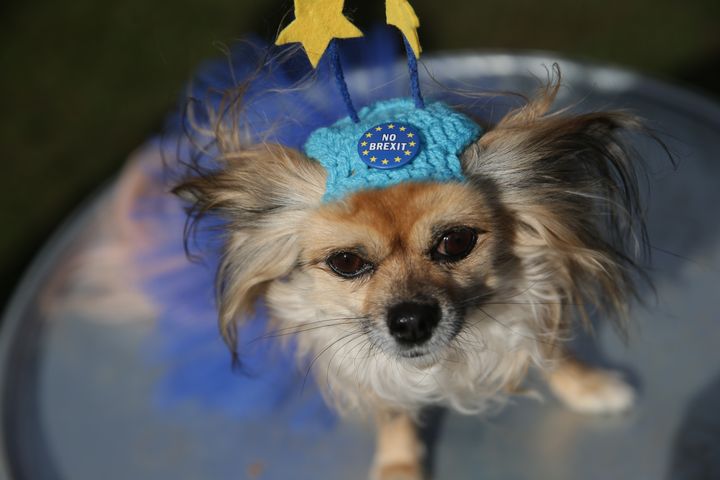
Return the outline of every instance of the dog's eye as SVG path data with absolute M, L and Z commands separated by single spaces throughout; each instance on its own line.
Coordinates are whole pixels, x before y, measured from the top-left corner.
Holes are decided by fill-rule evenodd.
M 457 227 L 443 233 L 431 253 L 434 260 L 439 261 L 447 261 L 451 262 L 459 260 L 466 257 L 471 252 L 475 245 L 477 240 L 477 233 L 474 229 L 467 227 Z
M 355 254 L 348 252 L 339 252 L 329 256 L 326 262 L 329 267 L 337 274 L 344 277 L 349 278 L 358 276 L 372 269 L 372 264 Z

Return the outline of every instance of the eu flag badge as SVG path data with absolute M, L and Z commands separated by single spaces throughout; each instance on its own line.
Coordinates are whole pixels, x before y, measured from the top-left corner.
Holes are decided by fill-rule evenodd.
M 367 165 L 373 168 L 384 169 L 392 169 L 401 167 L 411 162 L 419 153 L 421 146 L 421 138 L 418 130 L 410 124 L 398 122 L 389 122 L 376 125 L 364 132 L 358 141 L 357 149 L 360 159 Z

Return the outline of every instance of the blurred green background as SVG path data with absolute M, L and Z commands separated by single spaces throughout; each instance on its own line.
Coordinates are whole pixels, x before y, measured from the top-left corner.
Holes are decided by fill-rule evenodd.
M 0 192 L 0 305 L 6 301 L 22 272 L 47 237 L 78 204 L 117 172 L 129 153 L 160 126 L 163 115 L 174 105 L 184 82 L 201 59 L 220 54 L 219 46 L 252 31 L 272 40 L 280 23 L 292 9 L 292 0 L 210 0 L 181 2 L 164 0 L 5 0 L 0 7 L 0 134 L 2 177 Z M 415 0 L 411 1 L 421 19 L 421 41 L 426 52 L 457 49 L 525 49 L 558 51 L 568 56 L 613 63 L 702 90 L 717 98 L 720 94 L 720 0 L 609 0 L 590 2 L 559 0 L 544 2 L 525 0 Z M 346 0 L 346 13 L 362 28 L 385 17 L 382 0 Z

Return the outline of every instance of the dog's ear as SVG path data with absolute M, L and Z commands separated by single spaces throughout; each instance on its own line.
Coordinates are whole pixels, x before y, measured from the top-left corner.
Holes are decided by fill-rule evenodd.
M 508 115 L 467 150 L 463 157 L 463 167 L 467 177 L 480 188 L 490 186 L 497 194 L 499 202 L 516 217 L 516 244 L 532 276 L 542 285 L 554 284 L 557 291 L 547 292 L 569 304 L 591 305 L 623 315 L 629 294 L 634 293 L 633 286 L 638 271 L 637 260 L 644 252 L 646 234 L 640 206 L 638 180 L 639 160 L 626 143 L 625 133 L 644 130 L 641 122 L 631 115 L 621 112 L 605 112 L 570 115 L 565 112 L 547 114 L 557 92 L 558 84 L 553 84 L 526 106 Z M 550 277 L 554 282 L 540 281 Z
M 326 172 L 318 163 L 292 149 L 277 145 L 262 144 L 223 155 L 219 162 L 221 167 L 207 172 L 196 172 L 175 188 L 174 192 L 192 203 L 191 216 L 197 219 L 209 213 L 220 216 L 224 221 L 224 250 L 217 276 L 220 329 L 228 345 L 234 352 L 236 341 L 236 318 L 252 311 L 253 305 L 268 283 L 289 273 L 296 264 L 299 252 L 297 238 L 308 212 L 320 204 L 324 192 Z

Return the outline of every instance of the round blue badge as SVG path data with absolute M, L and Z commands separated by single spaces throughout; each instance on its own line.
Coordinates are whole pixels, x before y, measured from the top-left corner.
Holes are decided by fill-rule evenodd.
M 381 169 L 392 169 L 401 167 L 409 163 L 419 153 L 421 140 L 418 130 L 414 127 L 405 123 L 391 123 L 377 124 L 365 132 L 358 142 L 358 153 L 362 161 L 370 167 Z

